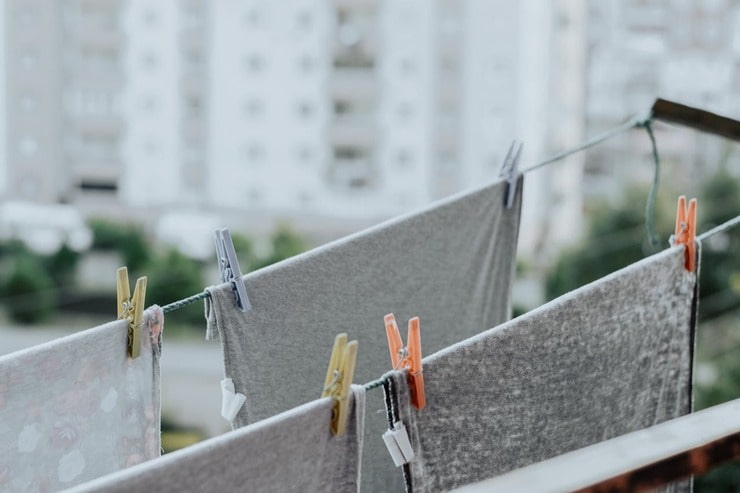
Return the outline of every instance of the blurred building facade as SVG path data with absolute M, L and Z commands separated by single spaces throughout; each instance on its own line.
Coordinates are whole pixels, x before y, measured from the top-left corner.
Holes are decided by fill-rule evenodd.
M 740 6 L 731 0 L 650 2 L 635 1 L 537 0 L 287 0 L 275 3 L 264 0 L 9 0 L 2 3 L 4 87 L 0 100 L 5 118 L 0 124 L 0 150 L 4 157 L 0 181 L 5 199 L 77 204 L 88 214 L 122 215 L 152 221 L 168 211 L 204 211 L 223 216 L 225 224 L 265 230 L 275 218 L 289 218 L 304 231 L 331 229 L 335 235 L 424 205 L 437 198 L 495 179 L 512 138 L 525 141 L 524 167 L 581 142 L 584 137 L 617 124 L 633 113 L 646 110 L 657 94 L 731 114 L 740 114 Z M 638 132 L 527 176 L 522 251 L 531 255 L 573 239 L 580 230 L 584 198 L 614 194 L 616 180 L 649 179 L 651 167 L 616 165 L 625 162 L 648 163 L 649 143 L 643 133 Z M 703 136 L 664 132 L 656 126 L 662 155 L 694 167 Z
M 649 108 L 656 95 L 740 119 L 740 3 L 732 0 L 675 0 L 655 2 L 608 0 L 601 2 L 589 2 L 588 63 L 584 76 L 586 83 L 585 126 L 595 132 L 609 128 L 624 120 L 626 115 L 637 114 Z M 673 128 L 658 123 L 654 125 L 660 153 L 665 169 L 685 192 L 699 183 L 701 177 L 716 170 L 717 166 L 728 165 L 728 169 L 740 173 L 740 162 L 728 163 L 726 154 L 732 143 L 690 130 Z M 586 196 L 616 196 L 621 190 L 614 183 L 647 182 L 651 179 L 650 142 L 644 131 L 634 131 L 628 136 L 611 140 L 587 152 L 586 179 L 589 185 L 585 189 Z

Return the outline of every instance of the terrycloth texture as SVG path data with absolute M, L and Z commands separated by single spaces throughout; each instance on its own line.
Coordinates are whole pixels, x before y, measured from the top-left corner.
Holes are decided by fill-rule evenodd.
M 510 322 L 423 359 L 427 407 L 420 412 L 410 407 L 406 374 L 392 371 L 395 399 L 416 455 L 410 466 L 412 492 L 438 492 L 488 478 L 691 412 L 691 395 L 696 275 L 683 269 L 683 247 L 666 250 L 572 292 Z
M 142 331 L 140 356 L 133 361 L 127 357 L 127 321 L 115 321 L 38 346 L 0 357 L 0 491 L 21 493 L 57 491 L 160 456 L 160 398 L 159 375 L 160 336 L 163 318 L 160 307 L 152 307 L 145 312 L 145 326 Z
M 72 491 L 87 492 L 153 492 L 162 493 L 201 492 L 208 493 L 235 492 L 274 493 L 297 492 L 321 492 L 356 493 L 359 489 L 360 462 L 365 410 L 364 406 L 365 390 L 360 386 L 353 386 L 346 434 L 334 437 L 330 429 L 333 401 L 328 398 L 316 400 L 268 419 L 167 455 L 160 458 L 80 486 Z
M 232 378 L 236 392 L 246 395 L 246 402 L 233 423 L 234 428 L 268 417 L 317 397 L 321 391 L 335 333 L 345 331 L 360 343 L 354 382 L 367 382 L 378 378 L 391 367 L 383 320 L 384 315 L 393 311 L 406 338 L 406 321 L 413 316 L 420 316 L 423 351 L 430 354 L 510 318 L 510 285 L 514 270 L 522 191 L 520 179 L 513 208 L 503 209 L 505 183 L 498 183 L 444 200 L 422 211 L 399 218 L 244 276 L 252 310 L 244 314 L 236 308 L 233 291 L 228 283 L 209 289 L 212 298 L 207 304 L 209 336 L 221 335 L 227 377 Z M 381 392 L 369 394 L 363 490 L 370 491 L 397 491 L 402 485 L 380 435 L 386 430 Z

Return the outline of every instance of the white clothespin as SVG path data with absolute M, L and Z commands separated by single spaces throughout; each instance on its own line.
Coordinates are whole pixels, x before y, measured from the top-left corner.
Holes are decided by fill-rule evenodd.
M 500 176 L 507 181 L 507 185 L 504 198 L 504 202 L 505 208 L 509 209 L 513 206 L 516 193 L 516 187 L 518 178 L 520 174 L 518 167 L 521 154 L 523 147 L 523 143 L 515 139 L 512 143 L 507 154 L 501 169 Z
M 246 287 L 243 280 L 233 243 L 228 229 L 224 228 L 215 230 L 215 238 L 217 258 L 219 265 L 221 282 L 226 283 L 231 283 L 235 295 L 238 308 L 243 312 L 247 312 L 251 309 L 251 305 L 247 293 Z
M 414 457 L 414 452 L 405 427 L 400 421 L 393 424 L 393 428 L 386 431 L 382 436 L 383 439 L 396 467 L 398 467 L 411 461 Z
M 231 378 L 225 378 L 221 381 L 222 397 L 222 408 L 221 412 L 223 417 L 232 423 L 246 400 L 244 394 L 235 392 L 235 387 Z

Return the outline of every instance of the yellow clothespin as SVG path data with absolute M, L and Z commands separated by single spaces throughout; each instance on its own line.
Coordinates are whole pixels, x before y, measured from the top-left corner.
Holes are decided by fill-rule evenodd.
M 117 270 L 117 297 L 118 319 L 129 319 L 128 338 L 128 354 L 131 358 L 135 358 L 139 357 L 141 344 L 140 339 L 146 291 L 147 277 L 141 277 L 137 280 L 133 294 L 131 297 L 127 267 L 122 267 Z
M 331 427 L 335 435 L 345 434 L 349 408 L 349 393 L 354 374 L 358 347 L 358 341 L 347 342 L 347 333 L 341 333 L 336 336 L 328 368 L 322 397 L 332 397 L 335 401 Z

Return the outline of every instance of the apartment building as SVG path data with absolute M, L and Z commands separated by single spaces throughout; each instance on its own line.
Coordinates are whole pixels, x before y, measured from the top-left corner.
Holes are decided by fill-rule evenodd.
M 642 113 L 650 107 L 656 95 L 707 109 L 736 118 L 740 117 L 740 4 L 730 0 L 672 0 L 664 2 L 653 2 L 608 0 L 603 2 L 589 2 L 588 69 L 585 74 L 587 87 L 585 109 L 586 126 L 595 131 L 602 130 L 625 120 L 625 115 Z M 647 182 L 651 179 L 650 142 L 643 131 L 635 131 L 623 138 L 614 139 L 588 152 L 586 174 L 588 196 L 613 196 L 617 190 L 612 183 Z M 676 184 L 683 190 L 690 190 L 704 174 L 710 173 L 726 160 L 731 144 L 694 131 L 656 124 L 655 128 L 662 161 Z M 735 170 L 740 171 L 740 162 L 736 162 Z
M 584 37 L 583 24 L 571 23 L 571 45 L 550 41 L 567 37 L 554 20 L 560 10 L 576 16 L 585 9 L 583 0 L 505 2 L 501 0 L 287 0 L 279 3 L 262 0 L 62 0 L 10 0 L 4 4 L 6 132 L 5 197 L 16 199 L 79 204 L 87 213 L 132 215 L 152 222 L 168 211 L 210 211 L 244 227 L 285 217 L 310 229 L 339 224 L 333 235 L 423 206 L 430 201 L 495 178 L 513 137 L 525 141 L 525 165 L 546 156 L 550 149 L 577 143 L 580 138 L 579 89 L 582 59 L 568 60 L 566 51 Z M 535 195 L 524 216 L 538 225 L 546 219 L 553 196 L 580 197 L 580 180 L 554 178 L 544 171 L 528 180 L 527 193 Z M 567 98 L 556 98 L 568 111 L 559 123 L 556 143 L 549 133 L 553 88 L 559 85 L 572 88 Z M 557 203 L 567 216 L 579 215 L 578 199 Z M 554 69 L 552 59 L 571 65 L 566 84 Z M 534 244 L 536 227 L 523 231 L 523 244 Z

